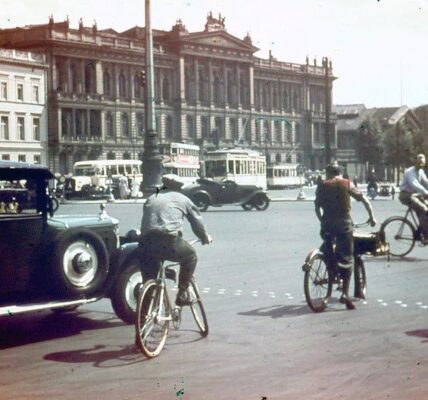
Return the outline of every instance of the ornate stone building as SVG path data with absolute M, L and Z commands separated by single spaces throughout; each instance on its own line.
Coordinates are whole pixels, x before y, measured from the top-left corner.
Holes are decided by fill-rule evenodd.
M 264 60 L 253 55 L 257 50 L 248 34 L 243 40 L 226 32 L 224 17 L 215 18 L 209 13 L 204 30 L 200 32 L 188 32 L 179 19 L 170 31 L 153 30 L 154 50 L 156 105 L 156 124 L 160 142 L 176 141 L 198 144 L 202 150 L 239 144 L 264 151 L 269 162 L 299 162 L 314 170 L 324 166 L 324 139 L 326 112 L 325 94 L 327 86 L 331 96 L 333 77 L 331 64 L 320 66 L 313 63 L 297 64 L 277 61 L 273 56 Z M 0 47 L 30 50 L 46 54 L 48 65 L 49 167 L 55 171 L 68 172 L 76 160 L 100 158 L 141 158 L 144 135 L 144 93 L 141 78 L 145 57 L 145 29 L 137 26 L 121 33 L 111 29 L 98 30 L 95 22 L 92 27 L 85 27 L 81 20 L 78 29 L 71 29 L 68 20 L 56 23 L 51 16 L 48 24 L 0 30 Z M 331 129 L 333 156 L 336 148 L 335 119 L 331 113 Z

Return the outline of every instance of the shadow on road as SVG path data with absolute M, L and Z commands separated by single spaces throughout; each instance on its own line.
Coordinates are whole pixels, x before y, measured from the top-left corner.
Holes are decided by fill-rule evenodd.
M 97 312 L 94 318 L 94 312 L 77 311 L 72 313 L 57 314 L 49 312 L 44 312 L 39 314 L 19 315 L 11 317 L 2 318 L 0 325 L 0 349 L 5 349 L 49 340 L 74 336 L 84 331 L 111 328 L 125 325 L 112 313 L 107 313 Z M 92 317 L 86 317 L 85 314 L 91 314 Z
M 421 329 L 417 330 L 404 332 L 409 336 L 413 336 L 423 338 L 422 343 L 428 343 L 428 329 Z
M 245 312 L 239 312 L 238 315 L 249 316 L 254 316 L 269 317 L 274 319 L 279 318 L 290 316 L 298 316 L 313 313 L 307 305 L 272 305 L 274 306 L 259 308 Z
M 123 346 L 116 346 L 96 345 L 91 348 L 80 349 L 76 350 L 52 353 L 48 354 L 43 357 L 46 360 L 64 363 L 74 363 L 78 364 L 83 363 L 91 363 L 94 367 L 103 368 L 115 368 L 140 363 L 148 360 L 134 344 Z

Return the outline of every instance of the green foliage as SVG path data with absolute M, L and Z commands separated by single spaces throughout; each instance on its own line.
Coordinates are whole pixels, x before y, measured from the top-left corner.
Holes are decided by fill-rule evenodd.
M 360 162 L 362 163 L 377 164 L 382 157 L 382 134 L 381 129 L 379 125 L 375 120 L 370 119 L 364 122 L 360 125 L 356 142 L 356 152 Z

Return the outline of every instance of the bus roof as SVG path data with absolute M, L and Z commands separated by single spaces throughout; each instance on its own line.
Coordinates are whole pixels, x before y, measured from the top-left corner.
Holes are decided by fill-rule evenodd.
M 97 165 L 97 166 L 128 165 L 135 165 L 137 164 L 142 165 L 142 161 L 140 160 L 86 160 L 84 161 L 75 162 L 73 167 L 86 166 Z

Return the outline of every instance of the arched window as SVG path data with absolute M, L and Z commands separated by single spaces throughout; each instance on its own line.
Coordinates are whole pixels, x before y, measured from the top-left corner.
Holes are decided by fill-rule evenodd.
M 203 138 L 207 139 L 209 135 L 209 120 L 207 116 L 202 116 L 201 119 L 201 132 L 202 138 Z
M 249 105 L 249 92 L 246 79 L 244 78 L 246 77 L 241 76 L 240 79 L 240 101 L 242 105 Z
M 262 93 L 262 108 L 269 108 L 269 83 L 267 82 L 263 84 Z
M 269 122 L 267 121 L 263 121 L 263 137 L 264 143 L 270 143 L 271 141 L 271 139 L 269 129 Z
M 236 105 L 236 81 L 233 76 L 232 72 L 228 72 L 227 77 L 227 102 L 232 105 Z
M 85 65 L 84 72 L 85 93 L 95 93 L 95 70 L 94 63 L 92 62 L 87 62 Z
M 129 137 L 130 137 L 129 122 L 128 114 L 126 113 L 122 113 L 121 118 L 121 130 L 122 136 Z
M 187 101 L 193 101 L 194 99 L 194 85 L 193 70 L 191 66 L 187 66 L 185 70 L 185 97 Z
M 300 123 L 296 122 L 295 127 L 295 141 L 296 143 L 300 143 L 301 139 L 301 128 Z
M 255 138 L 256 142 L 260 142 L 261 141 L 261 137 L 260 130 L 261 129 L 260 122 L 261 121 L 257 120 L 255 122 Z
M 106 137 L 111 138 L 112 138 L 114 134 L 113 127 L 113 116 L 111 112 L 107 112 L 106 117 Z
M 163 80 L 162 87 L 162 93 L 163 101 L 165 102 L 169 102 L 170 100 L 170 83 L 167 77 L 166 76 Z
M 121 72 L 119 76 L 119 97 L 125 98 L 126 96 L 126 89 L 127 91 L 126 84 L 126 78 L 123 72 Z
M 282 160 L 282 157 L 280 153 L 277 153 L 275 157 L 275 162 L 278 164 L 280 164 Z
M 130 152 L 127 151 L 123 153 L 123 160 L 129 160 L 131 159 L 131 155 Z
M 283 102 L 282 106 L 284 110 L 289 110 L 289 95 L 287 89 L 284 89 L 283 91 L 282 98 L 282 102 Z
M 298 110 L 299 109 L 298 106 L 298 93 L 296 89 L 294 89 L 293 94 L 293 108 L 294 110 Z
M 112 93 L 111 86 L 112 88 L 111 81 L 111 77 L 108 71 L 104 71 L 103 76 L 103 92 L 105 96 L 111 96 L 112 94 Z
M 199 100 L 202 102 L 208 102 L 209 98 L 208 97 L 209 90 L 208 89 L 208 81 L 209 81 L 207 76 L 206 69 L 204 66 L 200 66 L 199 69 L 199 76 L 198 80 L 199 90 L 198 88 Z
M 278 109 L 279 108 L 278 103 L 278 92 L 276 88 L 274 88 L 272 92 L 273 99 L 272 100 L 273 104 L 273 108 L 276 109 Z
M 110 160 L 115 160 L 116 158 L 116 154 L 111 151 L 110 150 L 107 154 L 107 159 Z
M 60 91 L 64 91 L 65 89 L 65 82 L 66 84 L 65 78 L 64 67 L 62 63 L 63 62 L 60 62 L 56 63 L 56 74 L 57 86 L 56 90 Z

